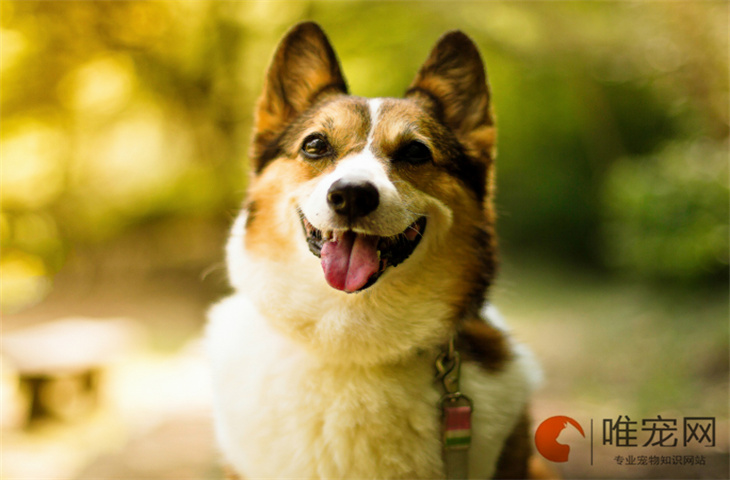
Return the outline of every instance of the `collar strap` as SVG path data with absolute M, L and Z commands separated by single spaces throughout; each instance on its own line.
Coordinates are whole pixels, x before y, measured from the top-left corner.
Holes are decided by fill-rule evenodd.
M 438 406 L 441 413 L 442 429 L 442 449 L 446 479 L 464 479 L 468 477 L 468 452 L 471 442 L 471 417 L 473 406 L 471 399 L 462 393 L 459 388 L 461 359 L 459 354 L 454 345 L 454 337 L 452 337 L 444 350 L 437 358 L 435 364 L 437 373 L 436 380 L 441 383 L 443 394 L 439 401 Z

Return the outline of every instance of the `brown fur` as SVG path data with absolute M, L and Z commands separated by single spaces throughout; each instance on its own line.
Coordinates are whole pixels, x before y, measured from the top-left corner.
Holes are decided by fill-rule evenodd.
M 557 480 L 561 478 L 557 471 L 549 465 L 535 453 L 532 447 L 532 433 L 530 428 L 531 422 L 530 415 L 526 411 L 506 441 L 499 459 L 496 472 L 492 478 L 497 479 L 519 479 L 542 480 Z
M 347 87 L 343 77 L 335 54 L 326 36 L 316 24 L 309 22 L 298 25 L 291 30 L 282 41 L 271 63 L 262 95 L 258 105 L 255 126 L 255 133 L 250 157 L 254 162 L 254 171 L 260 171 L 265 165 L 267 161 L 276 158 L 276 152 L 266 151 L 290 122 L 309 107 L 317 100 L 338 93 L 347 93 Z
M 457 159 L 448 164 L 450 173 L 460 179 L 475 192 L 481 205 L 481 222 L 476 222 L 477 232 L 469 232 L 478 242 L 471 257 L 477 261 L 464 280 L 469 283 L 460 314 L 461 318 L 475 317 L 485 298 L 486 290 L 492 282 L 497 268 L 497 244 L 493 226 L 495 217 L 492 201 L 493 189 L 493 159 L 495 155 L 496 135 L 484 65 L 475 44 L 463 33 L 456 31 L 447 33 L 439 40 L 406 93 L 406 98 L 412 98 L 431 113 L 433 117 L 445 125 L 455 138 L 459 147 L 454 148 L 452 155 Z
M 297 159 L 299 148 L 306 135 L 310 133 L 319 133 L 324 135 L 335 150 L 337 159 L 361 150 L 365 147 L 371 121 L 367 105 L 364 99 L 355 98 L 342 95 L 334 95 L 315 103 L 316 108 L 310 108 L 289 125 L 278 141 L 281 158 Z M 310 163 L 315 169 L 321 167 L 323 160 L 317 160 Z
M 484 67 L 475 45 L 461 32 L 451 32 L 441 37 L 402 100 L 386 99 L 381 106 L 378 127 L 373 133 L 373 154 L 387 161 L 403 144 L 419 139 L 433 150 L 433 163 L 419 166 L 384 163 L 395 181 L 402 179 L 420 190 L 445 202 L 456 215 L 453 235 L 462 240 L 443 247 L 444 265 L 462 273 L 443 294 L 452 299 L 461 344 L 469 352 L 468 357 L 493 372 L 508 360 L 507 350 L 497 331 L 467 319 L 476 318 L 496 271 L 496 237 L 493 230 L 494 214 L 491 202 L 495 131 Z M 298 185 L 330 170 L 336 161 L 365 147 L 372 122 L 366 100 L 345 95 L 345 82 L 336 57 L 324 33 L 314 24 L 306 23 L 293 28 L 280 43 L 267 75 L 267 83 L 258 105 L 252 162 L 256 174 L 249 193 L 258 221 L 248 221 L 247 248 L 257 254 L 283 261 L 298 231 L 277 236 L 275 200 L 296 189 Z M 305 136 L 314 132 L 324 135 L 334 150 L 331 158 L 308 161 L 301 161 L 298 151 Z
M 496 471 L 493 478 L 498 479 L 524 479 L 528 478 L 528 469 L 529 459 L 532 453 L 532 445 L 530 431 L 530 420 L 529 416 L 526 412 L 519 421 L 506 441 L 498 462 Z
M 460 166 L 465 175 L 483 182 L 481 190 L 486 193 L 487 171 L 493 159 L 496 137 L 484 65 L 475 44 L 463 33 L 457 31 L 446 34 L 441 38 L 420 70 L 406 93 L 406 98 L 413 98 L 431 112 L 433 116 L 451 130 L 465 149 L 466 154 Z
M 434 259 L 432 268 L 448 269 L 459 273 L 438 292 L 452 303 L 454 324 L 457 331 L 457 347 L 467 361 L 472 361 L 491 372 L 499 372 L 511 357 L 504 333 L 478 319 L 478 314 L 497 268 L 492 195 L 496 133 L 484 67 L 475 45 L 461 32 L 451 32 L 441 38 L 407 91 L 405 99 L 386 99 L 381 106 L 381 120 L 373 134 L 373 152 L 383 163 L 394 182 L 403 181 L 445 203 L 454 214 L 450 243 L 442 245 L 438 259 Z M 279 262 L 286 262 L 296 249 L 294 242 L 303 242 L 298 222 L 282 225 L 282 198 L 287 204 L 287 215 L 294 215 L 294 191 L 333 168 L 337 160 L 365 148 L 372 122 L 365 99 L 347 96 L 347 87 L 334 52 L 323 32 L 315 24 L 305 23 L 293 28 L 282 41 L 272 61 L 263 93 L 258 103 L 251 157 L 254 176 L 249 189 L 249 217 L 247 221 L 246 248 L 255 254 Z M 499 463 L 497 478 L 524 478 L 527 474 L 527 462 L 530 452 L 529 420 L 526 414 L 509 437 Z M 433 162 L 421 165 L 400 164 L 390 160 L 399 147 L 412 140 L 422 141 L 433 151 Z M 325 135 L 333 150 L 331 157 L 314 160 L 303 160 L 298 152 L 304 138 L 311 133 Z M 231 473 L 230 480 L 239 478 Z
M 308 165 L 301 162 L 274 162 L 249 186 L 249 196 L 256 207 L 254 220 L 247 222 L 246 248 L 258 256 L 280 262 L 285 262 L 289 256 L 295 254 L 296 250 L 294 243 L 300 241 L 300 227 L 296 224 L 290 224 L 288 232 L 282 232 L 280 226 L 280 216 L 277 210 L 279 206 L 279 199 L 284 198 L 300 184 L 316 176 L 320 172 Z
M 426 61 L 419 71 L 407 94 L 426 94 L 436 117 L 458 134 L 464 134 L 493 124 L 490 109 L 490 96 L 486 80 L 485 68 L 475 44 L 463 32 L 453 31 L 442 36 Z
M 510 351 L 504 334 L 490 325 L 477 318 L 470 318 L 463 321 L 460 325 L 455 344 L 456 348 L 466 360 L 475 362 L 487 371 L 498 372 L 502 370 L 505 364 L 511 357 Z

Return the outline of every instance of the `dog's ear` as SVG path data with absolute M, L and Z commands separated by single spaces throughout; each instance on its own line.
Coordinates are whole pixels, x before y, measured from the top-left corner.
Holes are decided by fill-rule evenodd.
M 491 156 L 495 141 L 495 132 L 490 103 L 490 95 L 484 66 L 477 48 L 470 38 L 460 31 L 452 31 L 441 37 L 420 69 L 406 93 L 406 98 L 412 98 L 420 103 L 439 120 L 452 129 L 458 138 L 476 157 Z
M 322 29 L 315 22 L 305 22 L 292 27 L 281 41 L 274 55 L 268 70 L 263 91 L 258 103 L 256 115 L 251 157 L 254 169 L 258 171 L 266 164 L 267 156 L 279 154 L 274 142 L 289 123 L 318 100 L 328 95 L 339 93 L 347 93 L 347 86 L 334 50 Z

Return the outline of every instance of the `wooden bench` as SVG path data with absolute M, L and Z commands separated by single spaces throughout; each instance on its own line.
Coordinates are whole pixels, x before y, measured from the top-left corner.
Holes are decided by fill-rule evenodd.
M 132 322 L 127 320 L 106 320 L 79 318 L 68 318 L 35 325 L 4 334 L 0 340 L 0 352 L 7 362 L 17 373 L 21 388 L 27 393 L 28 405 L 25 426 L 30 426 L 43 419 L 73 416 L 83 411 L 88 411 L 98 404 L 101 372 L 117 357 L 131 346 L 136 336 L 136 330 Z

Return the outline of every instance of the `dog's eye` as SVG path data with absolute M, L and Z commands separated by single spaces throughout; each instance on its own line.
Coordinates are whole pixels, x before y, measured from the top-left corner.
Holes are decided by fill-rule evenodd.
M 305 157 L 311 159 L 318 159 L 323 157 L 330 153 L 331 147 L 325 138 L 319 134 L 313 134 L 306 137 L 302 145 L 301 150 Z
M 396 162 L 405 162 L 414 165 L 418 165 L 423 164 L 432 160 L 432 154 L 430 149 L 422 142 L 415 140 L 405 144 L 398 149 L 393 156 L 393 160 Z

